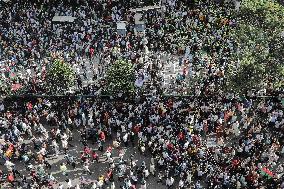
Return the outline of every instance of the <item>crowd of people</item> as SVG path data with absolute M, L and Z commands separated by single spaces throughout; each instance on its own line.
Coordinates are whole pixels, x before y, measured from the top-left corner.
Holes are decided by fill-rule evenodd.
M 97 98 L 51 97 L 24 99 L 2 99 L 0 103 L 0 168 L 1 188 L 86 188 L 121 188 L 126 189 L 145 188 L 213 188 L 248 188 L 284 188 L 283 172 L 284 136 L 284 126 L 283 105 L 275 98 L 242 97 L 232 94 L 224 94 L 222 87 L 228 66 L 238 66 L 237 62 L 232 61 L 232 54 L 238 53 L 237 46 L 227 33 L 239 23 L 233 17 L 236 7 L 232 0 L 219 4 L 214 1 L 200 1 L 196 3 L 190 0 L 145 1 L 141 4 L 137 1 L 108 1 L 104 0 L 88 1 L 79 0 L 75 1 L 37 0 L 25 1 L 11 0 L 0 3 L 0 42 L 1 94 L 22 89 L 24 93 L 45 94 L 46 71 L 54 59 L 62 59 L 73 67 L 77 76 L 77 89 L 84 94 L 95 94 L 100 86 L 84 88 L 83 81 L 96 81 L 104 78 L 106 70 L 117 60 L 124 59 L 135 65 L 136 76 L 139 84 L 152 92 L 150 96 L 141 95 L 138 99 L 118 100 Z M 135 30 L 135 12 L 130 9 L 148 4 L 160 5 L 162 9 L 154 9 L 143 12 L 142 18 L 145 22 L 145 31 L 137 34 Z M 163 86 L 165 67 L 177 61 L 182 71 L 171 78 L 169 85 Z M 184 93 L 191 91 L 192 97 L 174 98 L 165 98 L 160 95 L 162 91 Z M 57 15 L 77 17 L 74 23 L 53 23 L 52 18 Z M 120 35 L 115 28 L 118 21 L 126 21 L 126 35 Z
M 71 1 L 63 3 L 59 1 L 28 1 L 12 1 L 1 5 L 0 51 L 1 63 L 1 82 L 6 91 L 17 91 L 21 88 L 25 92 L 41 94 L 46 92 L 46 71 L 53 60 L 58 58 L 63 59 L 75 69 L 77 77 L 77 84 L 80 89 L 83 82 L 103 78 L 108 66 L 119 59 L 131 60 L 136 66 L 136 77 L 150 80 L 147 84 L 166 90 L 170 86 L 162 86 L 165 75 L 161 74 L 166 64 L 170 64 L 174 61 L 178 61 L 182 71 L 171 78 L 171 88 L 178 89 L 180 93 L 197 90 L 209 92 L 219 92 L 217 85 L 222 84 L 225 70 L 228 64 L 234 65 L 230 58 L 232 53 L 238 50 L 228 34 L 229 30 L 237 24 L 232 15 L 235 9 L 234 3 L 228 3 L 221 6 L 213 1 L 200 1 L 201 3 L 194 5 L 193 1 L 181 1 L 169 0 L 165 2 L 152 2 L 162 7 L 158 9 L 154 9 L 142 12 L 142 20 L 146 22 L 144 34 L 136 34 L 135 29 L 136 12 L 129 9 L 138 6 L 136 1 Z M 77 17 L 74 23 L 60 23 L 52 22 L 52 18 L 57 15 Z M 116 22 L 127 21 L 126 35 L 120 35 L 116 28 Z M 199 83 L 194 83 L 188 86 L 188 77 L 191 82 L 198 78 Z M 86 62 L 91 64 L 88 68 Z M 166 58 L 161 59 L 164 54 Z M 145 83 L 144 88 L 148 87 Z
M 284 127 L 283 108 L 277 99 L 244 99 L 234 96 L 223 98 L 196 98 L 164 99 L 158 96 L 153 96 L 142 99 L 138 102 L 114 102 L 107 100 L 81 99 L 37 99 L 18 101 L 4 101 L 1 105 L 1 156 L 4 161 L 1 168 L 2 185 L 8 187 L 7 183 L 14 187 L 31 188 L 41 188 L 45 186 L 51 188 L 125 188 L 146 188 L 150 185 L 147 180 L 153 180 L 164 185 L 152 185 L 148 188 L 197 188 L 284 188 L 283 172 L 284 138 L 283 131 Z M 81 184 L 76 186 L 72 184 L 75 179 L 68 175 L 72 169 L 81 173 Z M 138 164 L 133 155 L 124 153 L 130 148 L 134 148 L 142 157 L 142 162 Z M 98 178 L 91 175 L 104 163 L 108 163 L 102 168 L 103 172 Z M 64 153 L 65 159 L 54 164 L 52 159 L 61 157 Z M 24 171 L 17 168 L 21 163 L 25 165 Z M 89 183 L 83 182 L 90 174 Z M 76 154 L 72 153 L 75 148 Z

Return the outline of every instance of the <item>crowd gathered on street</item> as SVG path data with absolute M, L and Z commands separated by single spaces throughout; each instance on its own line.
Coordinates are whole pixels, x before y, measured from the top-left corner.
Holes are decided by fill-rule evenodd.
M 7 95 L 7 90 L 18 91 L 24 88 L 24 93 L 45 94 L 46 71 L 53 59 L 62 59 L 76 71 L 76 90 L 89 96 L 74 97 L 70 96 L 54 97 L 47 96 L 24 98 L 0 98 L 0 188 L 5 188 L 96 189 L 135 189 L 178 188 L 247 189 L 284 188 L 284 169 L 283 165 L 284 151 L 284 104 L 274 97 L 260 98 L 253 96 L 226 94 L 221 90 L 228 66 L 239 66 L 231 58 L 233 53 L 238 53 L 237 46 L 227 33 L 239 23 L 231 17 L 237 9 L 237 1 L 212 1 L 172 0 L 159 1 L 77 0 L 60 1 L 54 0 L 9 0 L 0 2 L 0 92 Z M 112 64 L 121 59 L 134 63 L 137 80 L 142 82 L 143 89 L 152 91 L 151 95 L 142 95 L 137 98 L 120 99 L 91 97 L 102 86 L 83 86 L 84 82 L 104 79 L 105 73 Z M 145 23 L 145 31 L 136 33 L 136 12 L 132 9 L 149 5 L 160 6 L 143 12 L 141 18 Z M 165 68 L 177 62 L 180 71 L 170 77 L 171 83 L 163 85 L 165 77 Z M 71 23 L 53 23 L 53 16 L 71 16 L 77 19 Z M 182 97 L 166 97 L 161 95 L 164 90 L 170 93 L 186 94 L 191 91 L 192 96 Z M 115 23 L 126 20 L 125 36 L 118 32 Z M 202 82 L 197 84 L 192 81 L 198 80 Z
M 282 188 L 284 184 L 283 179 L 284 131 L 283 106 L 275 99 L 244 99 L 234 96 L 223 98 L 208 98 L 204 99 L 192 98 L 163 99 L 157 96 L 153 96 L 142 99 L 138 102 L 113 102 L 108 100 L 104 101 L 84 98 L 59 100 L 35 99 L 28 101 L 10 101 L 7 105 L 1 104 L 1 156 L 4 161 L 1 170 L 2 182 L 14 187 L 31 188 L 41 188 L 45 186 L 51 188 L 112 188 L 173 188 L 275 188 Z M 82 177 L 90 177 L 88 183 L 81 182 L 76 185 L 72 185 L 72 178 L 68 176 L 69 171 L 79 168 Z M 142 157 L 142 162 L 138 163 L 132 154 L 125 155 L 125 149 L 134 148 Z M 95 177 L 97 167 L 105 162 L 102 175 Z M 162 185 L 147 186 L 148 179 L 152 179 Z M 50 163 L 63 154 L 66 159 L 56 163 Z M 20 172 L 16 167 L 24 163 L 25 169 Z M 72 154 L 72 149 L 77 151 L 76 155 Z M 51 174 L 55 172 L 56 176 Z
M 182 1 L 168 0 L 164 2 L 154 2 L 161 7 L 143 11 L 140 19 L 144 21 L 145 31 L 136 33 L 136 12 L 131 9 L 139 6 L 136 1 L 69 1 L 62 3 L 53 0 L 37 1 L 10 1 L 6 4 L 1 5 L 0 49 L 2 82 L 7 89 L 14 91 L 24 88 L 27 92 L 40 94 L 45 93 L 46 71 L 52 60 L 60 58 L 72 66 L 76 72 L 77 78 L 77 86 L 81 89 L 83 81 L 95 81 L 104 77 L 107 67 L 119 59 L 125 59 L 135 64 L 137 78 L 150 81 L 145 83 L 144 88 L 151 86 L 162 90 L 174 89 L 180 93 L 184 93 L 188 90 L 209 93 L 220 93 L 218 85 L 222 84 L 225 71 L 228 65 L 236 65 L 230 58 L 233 53 L 237 52 L 237 48 L 228 35 L 229 29 L 236 26 L 237 21 L 231 18 L 235 8 L 234 2 L 226 3 L 221 6 L 214 1 L 201 1 L 193 6 L 193 1 Z M 173 64 L 173 61 L 178 62 L 181 71 L 171 76 L 169 85 L 163 86 L 164 75 L 163 70 L 165 66 Z M 54 16 L 71 16 L 77 18 L 73 23 L 60 23 L 51 21 Z M 119 21 L 126 21 L 125 35 L 121 35 L 117 30 L 116 26 Z M 187 85 L 188 77 L 191 82 L 196 78 L 203 81 L 197 85 Z M 87 67 L 85 62 L 90 62 L 91 66 Z M 94 63 L 94 58 L 99 63 Z

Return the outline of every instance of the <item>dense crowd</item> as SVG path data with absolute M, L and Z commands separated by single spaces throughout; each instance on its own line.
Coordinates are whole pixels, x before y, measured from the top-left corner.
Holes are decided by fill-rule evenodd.
M 227 66 L 239 66 L 231 58 L 232 54 L 238 53 L 237 46 L 227 33 L 239 23 L 232 16 L 236 7 L 231 1 L 221 4 L 211 1 L 203 1 L 199 4 L 184 0 L 168 0 L 161 4 L 163 8 L 144 11 L 142 18 L 145 22 L 145 34 L 135 33 L 135 12 L 129 10 L 142 5 L 134 1 L 84 1 L 80 0 L 63 2 L 53 0 L 35 1 L 20 1 L 12 0 L 7 3 L 0 1 L 0 59 L 2 91 L 5 85 L 14 89 L 29 86 L 28 92 L 45 93 L 46 70 L 54 59 L 62 59 L 73 67 L 77 75 L 77 88 L 81 90 L 83 81 L 97 80 L 104 77 L 107 69 L 117 60 L 124 59 L 134 64 L 137 80 L 142 80 L 144 89 L 150 89 L 153 93 L 148 97 L 141 96 L 134 101 L 79 98 L 53 99 L 49 97 L 34 99 L 2 99 L 0 105 L 0 175 L 2 188 L 76 188 L 106 188 L 141 189 L 162 187 L 183 189 L 188 188 L 260 188 L 284 188 L 283 172 L 284 138 L 284 125 L 283 106 L 278 99 L 264 98 L 240 97 L 232 94 L 226 95 L 222 92 Z M 164 66 L 172 64 L 177 61 L 182 71 L 176 74 L 169 86 L 162 86 Z M 159 94 L 163 91 L 184 93 L 189 90 L 194 94 L 190 97 L 165 99 Z M 53 23 L 52 19 L 55 15 L 77 17 L 74 23 Z M 117 21 L 127 21 L 126 35 L 119 35 L 116 30 Z M 134 154 L 127 154 L 127 149 L 138 150 L 143 160 L 140 164 Z M 103 175 L 97 176 L 98 167 L 103 167 Z M 72 170 L 78 173 L 76 177 L 70 176 Z M 95 93 L 94 89 L 88 89 L 86 93 Z M 201 81 L 196 85 L 195 80 Z M 64 160 L 59 159 L 64 155 Z
M 164 77 L 161 71 L 167 63 L 172 65 L 173 61 L 178 61 L 183 73 L 177 73 L 172 79 L 172 88 L 177 89 L 176 85 L 182 94 L 187 89 L 197 88 L 205 93 L 220 92 L 217 86 L 222 83 L 225 70 L 228 64 L 235 65 L 230 59 L 230 55 L 237 50 L 233 42 L 229 37 L 228 33 L 230 28 L 235 26 L 237 22 L 231 16 L 235 9 L 232 2 L 220 6 L 214 2 L 208 1 L 192 6 L 192 1 L 180 1 L 170 0 L 162 4 L 161 9 L 154 9 L 143 12 L 142 18 L 145 22 L 145 34 L 135 34 L 135 11 L 130 11 L 132 7 L 138 6 L 132 1 L 78 1 L 62 3 L 55 1 L 44 1 L 40 4 L 36 1 L 8 1 L 11 3 L 1 5 L 0 41 L 1 71 L 2 75 L 1 82 L 11 90 L 16 90 L 27 87 L 26 92 L 37 93 L 45 93 L 46 71 L 51 62 L 57 58 L 63 59 L 75 69 L 77 76 L 77 84 L 82 86 L 83 80 L 96 80 L 104 76 L 108 66 L 119 59 L 131 60 L 136 66 L 136 76 L 150 80 L 149 85 L 160 88 Z M 52 22 L 52 18 L 57 15 L 62 16 L 72 16 L 77 18 L 74 23 L 60 23 Z M 126 35 L 119 35 L 115 24 L 120 21 L 127 21 Z M 187 87 L 185 80 L 195 81 L 194 78 L 201 80 L 196 87 L 193 83 Z M 86 62 L 90 62 L 92 67 L 86 67 Z M 163 54 L 169 55 L 162 60 Z M 94 59 L 98 60 L 98 64 L 94 64 Z M 167 57 L 176 57 L 174 59 Z
M 1 169 L 1 175 L 6 183 L 25 188 L 39 188 L 44 185 L 54 188 L 63 188 L 63 181 L 56 183 L 57 178 L 51 174 L 51 169 L 54 165 L 49 163 L 52 156 L 56 158 L 64 152 L 66 160 L 60 163 L 59 170 L 63 177 L 68 182 L 67 187 L 71 188 L 72 179 L 68 175 L 68 171 L 79 167 L 83 168 L 83 173 L 91 174 L 102 161 L 100 157 L 105 157 L 108 164 L 103 175 L 98 178 L 92 178 L 89 184 L 93 188 L 113 188 L 118 187 L 125 188 L 146 188 L 149 177 L 155 177 L 155 179 L 170 188 L 236 188 L 283 188 L 283 157 L 284 153 L 283 118 L 283 106 L 275 99 L 253 99 L 249 100 L 236 97 L 197 99 L 163 99 L 154 96 L 143 99 L 139 102 L 110 102 L 87 99 L 82 98 L 78 100 L 63 100 L 35 99 L 28 102 L 10 101 L 8 105 L 1 104 L 1 156 L 5 162 Z M 132 155 L 126 159 L 123 148 L 132 148 L 137 146 L 145 161 L 138 165 Z M 80 141 L 81 151 L 76 158 L 71 154 L 72 148 L 76 148 L 70 144 L 73 140 Z M 27 171 L 20 173 L 17 169 L 18 163 L 25 164 Z M 74 136 L 81 136 L 80 140 Z M 151 161 L 146 161 L 149 157 Z

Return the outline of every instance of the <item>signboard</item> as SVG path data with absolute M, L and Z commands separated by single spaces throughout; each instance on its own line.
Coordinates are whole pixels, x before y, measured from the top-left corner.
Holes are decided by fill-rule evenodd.
M 136 13 L 134 17 L 135 23 L 135 30 L 136 34 L 142 32 L 146 31 L 145 30 L 145 22 L 141 20 L 142 18 L 142 14 L 138 13 Z
M 117 22 L 117 29 L 126 29 L 126 23 L 124 22 Z
M 145 26 L 144 22 L 139 23 L 141 24 L 136 24 L 135 27 L 136 31 L 139 32 L 144 32 L 145 28 Z
M 126 23 L 124 22 L 117 22 L 117 33 L 120 35 L 125 36 L 126 34 Z
M 66 16 L 54 16 L 52 20 L 52 22 L 72 22 L 70 23 L 75 22 L 73 21 L 77 18 L 76 17 Z

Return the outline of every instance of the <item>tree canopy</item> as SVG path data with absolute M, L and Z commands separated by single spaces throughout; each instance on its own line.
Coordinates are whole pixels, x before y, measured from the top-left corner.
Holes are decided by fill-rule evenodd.
M 51 64 L 47 70 L 46 81 L 47 92 L 52 93 L 61 93 L 68 89 L 73 85 L 74 85 L 75 75 L 75 73 L 71 66 L 66 63 L 63 60 L 57 59 L 55 61 L 51 63 Z
M 107 84 L 106 87 L 107 93 L 111 94 L 126 93 L 130 93 L 134 92 L 135 73 L 133 64 L 128 62 L 124 60 L 119 60 L 110 66 L 110 67 L 107 72 L 106 79 Z
M 284 68 L 283 64 L 284 56 L 284 49 L 283 36 L 280 35 L 284 30 L 284 7 L 278 3 L 271 0 L 243 0 L 239 12 L 236 12 L 235 17 L 238 21 L 238 26 L 229 33 L 236 43 L 239 50 L 239 52 L 234 55 L 234 60 L 239 61 L 239 65 L 230 67 L 227 73 L 227 87 L 234 92 L 241 94 L 246 94 L 250 89 L 254 89 L 257 91 L 264 89 L 278 90 L 284 87 Z

